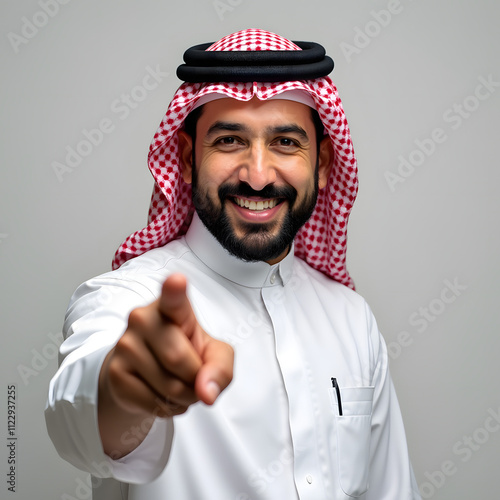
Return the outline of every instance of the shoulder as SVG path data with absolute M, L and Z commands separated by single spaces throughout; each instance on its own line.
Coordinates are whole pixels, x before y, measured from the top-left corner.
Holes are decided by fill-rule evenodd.
M 189 247 L 180 240 L 175 240 L 162 247 L 156 248 L 127 261 L 119 268 L 96 276 L 86 281 L 79 286 L 72 298 L 72 302 L 84 295 L 94 294 L 95 296 L 106 295 L 116 296 L 118 293 L 123 300 L 124 293 L 141 297 L 148 301 L 154 300 L 158 295 L 162 284 L 168 275 L 176 271 L 178 267 L 177 263 L 190 253 Z
M 348 287 L 332 279 L 323 273 L 313 268 L 303 260 L 299 258 L 295 258 L 294 263 L 294 268 L 293 279 L 299 282 L 305 283 L 306 281 L 318 291 L 319 293 L 330 301 L 335 300 L 352 306 L 356 308 L 364 308 L 368 307 L 364 298 L 355 291 Z
M 172 241 L 161 247 L 157 247 L 127 261 L 118 269 L 109 272 L 99 277 L 115 280 L 135 282 L 146 284 L 151 281 L 162 283 L 168 275 L 176 271 L 182 271 L 182 267 L 190 266 L 192 262 L 196 260 L 191 250 L 185 242 L 184 238 Z
M 332 279 L 326 275 L 310 266 L 301 259 L 295 259 L 294 266 L 294 274 L 291 282 L 296 279 L 295 283 L 291 283 L 309 304 L 312 300 L 316 306 L 324 310 L 332 323 L 344 323 L 353 334 L 364 336 L 366 334 L 378 343 L 380 339 L 376 320 L 370 307 L 364 297 L 354 290 Z
M 163 246 L 155 248 L 144 253 L 125 262 L 120 268 L 116 270 L 116 274 L 129 275 L 145 273 L 158 272 L 168 267 L 171 263 L 182 259 L 188 256 L 192 253 L 190 249 L 186 243 L 184 237 L 170 242 Z

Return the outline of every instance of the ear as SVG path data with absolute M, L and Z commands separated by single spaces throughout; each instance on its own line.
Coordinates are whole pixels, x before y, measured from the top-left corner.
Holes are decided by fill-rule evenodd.
M 192 154 L 193 144 L 192 137 L 183 130 L 178 130 L 179 155 L 181 171 L 183 179 L 187 184 L 191 184 L 192 180 Z
M 330 173 L 332 169 L 335 155 L 330 137 L 326 136 L 321 140 L 320 144 L 318 160 L 318 185 L 321 190 L 326 186 Z

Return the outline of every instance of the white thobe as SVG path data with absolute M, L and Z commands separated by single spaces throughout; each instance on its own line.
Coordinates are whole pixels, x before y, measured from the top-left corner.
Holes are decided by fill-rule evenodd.
M 93 475 L 94 500 L 265 500 L 338 500 L 355 498 L 365 500 L 414 500 L 420 498 L 412 472 L 400 410 L 389 373 L 386 348 L 369 307 L 358 294 L 318 272 L 291 253 L 273 267 L 263 262 L 247 263 L 228 254 L 195 216 L 186 236 L 127 262 L 120 269 L 90 280 L 78 288 L 71 300 L 64 327 L 65 341 L 61 346 L 60 368 L 51 382 L 46 412 L 47 429 L 61 457 Z M 211 407 L 197 402 L 184 414 L 170 419 L 157 419 L 144 441 L 129 455 L 115 461 L 104 454 L 97 425 L 97 379 L 103 359 L 126 329 L 129 312 L 158 298 L 163 281 L 174 271 L 187 275 L 189 297 L 198 320 L 207 333 L 232 345 L 235 350 L 234 380 Z M 137 427 L 124 434 L 122 439 L 138 443 L 144 431 Z M 331 383 L 332 376 L 339 382 L 342 412 L 340 416 L 337 394 Z

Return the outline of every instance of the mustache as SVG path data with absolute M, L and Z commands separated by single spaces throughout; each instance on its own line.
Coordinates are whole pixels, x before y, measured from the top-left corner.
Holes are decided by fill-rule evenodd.
M 298 194 L 295 188 L 289 186 L 277 187 L 273 185 L 267 185 L 262 190 L 256 191 L 248 184 L 244 182 L 241 182 L 237 184 L 224 184 L 219 187 L 218 191 L 219 199 L 223 202 L 226 198 L 233 197 L 246 197 L 275 198 L 280 198 L 287 199 L 292 205 Z

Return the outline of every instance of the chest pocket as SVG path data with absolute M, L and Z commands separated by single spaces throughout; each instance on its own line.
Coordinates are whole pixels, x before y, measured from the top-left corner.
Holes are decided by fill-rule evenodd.
M 368 489 L 370 453 L 371 425 L 372 406 L 374 387 L 358 387 L 354 388 L 340 388 L 342 411 L 343 415 L 339 415 L 339 409 L 334 388 L 331 393 L 331 400 L 334 411 L 336 422 L 339 480 L 342 489 L 346 495 L 356 498 L 364 494 Z

